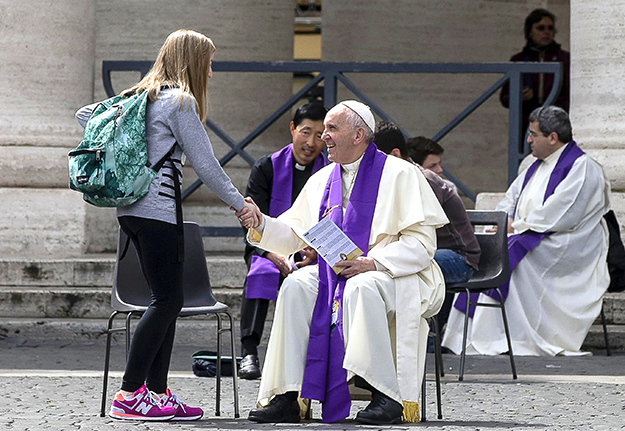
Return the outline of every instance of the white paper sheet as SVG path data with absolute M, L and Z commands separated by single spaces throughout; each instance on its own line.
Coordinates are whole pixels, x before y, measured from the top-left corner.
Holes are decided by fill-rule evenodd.
M 331 220 L 325 216 L 322 220 L 305 233 L 303 234 L 302 239 L 313 248 L 317 251 L 319 257 L 323 258 L 332 269 L 338 274 L 345 268 L 335 267 L 336 263 L 342 260 L 352 260 L 363 254 L 363 253 L 347 235 Z

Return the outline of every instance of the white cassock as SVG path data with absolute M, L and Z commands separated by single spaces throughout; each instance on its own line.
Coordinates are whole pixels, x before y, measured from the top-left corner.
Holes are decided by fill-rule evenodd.
M 543 205 L 544 196 L 549 178 L 564 147 L 562 147 L 539 165 L 521 194 L 521 189 L 527 169 L 522 172 L 511 185 L 496 209 L 506 211 L 513 222 L 514 234 L 529 230 L 554 233 L 541 241 L 537 247 L 525 256 L 511 274 L 508 297 L 505 303 L 514 355 L 582 355 L 580 348 L 592 324 L 600 313 L 603 296 L 610 282 L 606 260 L 608 247 L 608 230 L 603 217 L 610 207 L 610 187 L 601 167 L 586 154 L 579 157 L 574 163 L 570 171 Z M 470 319 L 467 346 L 467 354 L 496 355 L 508 351 L 500 309 L 476 306 L 474 317 Z M 453 308 L 449 318 L 442 344 L 457 354 L 461 351 L 464 314 Z M 478 301 L 494 303 L 493 299 L 481 293 Z
M 352 277 L 346 283 L 343 300 L 343 320 L 345 351 L 343 366 L 347 371 L 348 380 L 356 374 L 380 391 L 397 401 L 418 402 L 424 368 L 428 327 L 424 319 L 437 313 L 444 298 L 444 278 L 433 258 L 436 247 L 435 229 L 448 221 L 434 194 L 422 174 L 409 163 L 389 155 L 384 165 L 370 234 L 368 255 L 384 270 L 371 271 Z M 311 320 L 318 290 L 317 264 L 296 270 L 284 280 L 279 293 L 258 396 L 259 403 L 263 404 L 274 395 L 290 391 L 300 391 L 303 379 Z M 318 222 L 321 199 L 334 164 L 330 164 L 311 177 L 291 208 L 276 219 L 266 216 L 262 238 L 252 229 L 248 234 L 249 242 L 263 249 L 287 256 L 307 246 L 295 232 L 301 235 Z M 342 165 L 344 209 L 361 159 L 350 165 Z

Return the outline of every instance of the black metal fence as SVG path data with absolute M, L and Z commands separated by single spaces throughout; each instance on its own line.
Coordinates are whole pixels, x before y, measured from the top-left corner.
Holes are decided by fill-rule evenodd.
M 406 131 L 379 107 L 345 75 L 354 73 L 449 74 L 485 74 L 502 75 L 486 90 L 432 137 L 437 142 L 449 133 L 508 82 L 510 86 L 508 148 L 508 182 L 511 183 L 515 177 L 520 162 L 529 152 L 521 129 L 522 101 L 521 96 L 522 74 L 535 73 L 554 74 L 554 85 L 544 104 L 549 106 L 556 98 L 560 90 L 562 71 L 561 63 L 530 63 L 516 62 L 494 63 L 367 63 L 345 62 L 231 62 L 213 62 L 213 72 L 267 72 L 316 74 L 304 87 L 286 101 L 241 141 L 237 142 L 209 118 L 206 123 L 211 130 L 231 148 L 220 160 L 222 167 L 238 155 L 251 165 L 256 161 L 244 150 L 249 144 L 296 104 L 308 93 L 323 82 L 323 102 L 328 109 L 337 103 L 337 91 L 339 83 L 343 85 L 359 99 L 368 105 L 381 119 L 396 123 L 408 138 Z M 105 91 L 111 97 L 116 94 L 111 82 L 111 71 L 139 71 L 143 77 L 148 71 L 153 62 L 147 61 L 103 61 L 102 70 L 103 83 Z M 204 227 L 205 236 L 241 236 L 241 229 Z M 475 194 L 448 170 L 444 169 L 445 176 L 455 183 L 466 196 L 475 202 Z M 183 191 L 183 200 L 200 187 L 202 183 L 199 179 Z

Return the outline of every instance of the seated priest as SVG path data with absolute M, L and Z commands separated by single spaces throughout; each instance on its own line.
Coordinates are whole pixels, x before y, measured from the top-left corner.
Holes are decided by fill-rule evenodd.
M 528 142 L 537 160 L 516 178 L 497 207 L 508 213 L 508 246 L 511 275 L 509 282 L 499 287 L 505 299 L 505 309 L 508 317 L 513 354 L 518 355 L 582 355 L 581 346 L 592 324 L 600 313 L 603 296 L 610 282 L 606 259 L 608 247 L 608 229 L 603 217 L 610 208 L 610 186 L 600 165 L 578 147 L 572 136 L 572 127 L 567 113 L 560 107 L 546 106 L 534 110 L 530 115 Z M 486 307 L 469 308 L 470 323 L 467 341 L 467 354 L 497 355 L 508 351 L 501 313 L 498 309 Z M 462 348 L 464 314 L 466 310 L 466 294 L 458 294 L 451 313 L 442 344 L 457 354 Z M 493 302 L 498 296 L 494 290 L 479 295 L 479 302 Z
M 297 422 L 301 418 L 298 397 L 322 401 L 323 422 L 339 421 L 349 416 L 351 400 L 348 382 L 372 392 L 372 402 L 355 416 L 356 421 L 368 424 L 389 424 L 419 420 L 418 402 L 424 369 L 427 338 L 429 329 L 425 319 L 436 314 L 441 306 L 445 293 L 443 276 L 433 258 L 436 250 L 436 229 L 448 221 L 432 190 L 421 173 L 408 162 L 381 153 L 372 142 L 375 120 L 369 107 L 357 101 L 344 101 L 332 108 L 325 117 L 323 136 L 331 163 L 310 178 L 291 208 L 277 218 L 256 214 L 259 221 L 248 232 L 248 241 L 257 247 L 284 255 L 289 255 L 307 246 L 301 236 L 327 216 L 364 252 L 361 257 L 337 263 L 333 269 L 323 260 L 295 271 L 285 278 L 277 299 L 274 321 L 264 364 L 258 399 L 261 407 L 250 412 L 249 419 L 258 422 Z

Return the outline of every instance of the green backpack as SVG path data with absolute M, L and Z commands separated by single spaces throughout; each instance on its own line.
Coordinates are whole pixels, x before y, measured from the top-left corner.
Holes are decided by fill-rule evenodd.
M 70 188 L 83 193 L 84 200 L 91 204 L 101 207 L 120 207 L 132 204 L 147 194 L 150 184 L 155 177 L 160 166 L 152 168 L 148 165 L 145 129 L 145 117 L 147 102 L 147 91 L 124 98 L 116 96 L 98 104 L 86 124 L 83 139 L 77 147 L 68 153 Z M 156 165 L 162 165 L 163 159 Z

